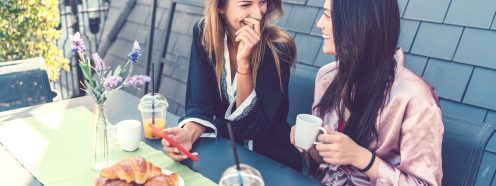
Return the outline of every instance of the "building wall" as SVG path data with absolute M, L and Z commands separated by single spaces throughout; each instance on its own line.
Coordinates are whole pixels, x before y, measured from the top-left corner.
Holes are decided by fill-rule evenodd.
M 444 113 L 469 120 L 481 122 L 496 123 L 496 82 L 496 23 L 495 19 L 496 7 L 496 1 L 492 0 L 398 0 L 402 17 L 401 22 L 401 35 L 399 46 L 403 48 L 406 53 L 406 66 L 433 85 L 441 99 L 442 108 Z M 160 55 L 164 40 L 169 4 L 169 0 L 159 1 L 154 44 L 153 62 L 166 62 L 160 92 L 167 96 L 171 102 L 170 111 L 181 115 L 184 111 L 184 101 L 191 37 L 192 26 L 202 15 L 202 9 L 197 7 L 178 5 L 176 12 L 167 56 L 164 60 Z M 322 43 L 320 32 L 316 27 L 316 22 L 322 13 L 321 6 L 325 0 L 285 0 L 283 6 L 285 14 L 277 24 L 288 30 L 296 40 L 298 51 L 298 61 L 297 70 L 301 67 L 307 70 L 313 71 L 333 60 L 333 57 L 324 55 L 321 51 Z M 118 33 L 105 58 L 112 63 L 125 60 L 125 55 L 134 40 L 138 40 L 146 54 L 152 0 L 138 0 L 128 16 L 126 21 Z M 142 59 L 143 63 L 138 68 L 138 72 L 144 72 L 145 53 Z M 204 3 L 200 0 L 194 0 L 199 6 Z
M 420 76 L 424 78 L 434 86 L 440 98 L 443 113 L 472 121 L 492 123 L 496 123 L 496 45 L 496 0 L 399 0 L 399 6 L 401 14 L 401 35 L 399 45 L 406 53 L 406 66 Z M 170 111 L 179 115 L 184 114 L 184 102 L 191 38 L 192 26 L 202 15 L 202 8 L 191 6 L 179 5 L 176 10 L 168 52 L 166 59 L 160 56 L 164 41 L 166 25 L 168 18 L 169 0 L 161 0 L 159 4 L 152 59 L 156 63 L 165 61 L 165 66 L 160 93 L 165 94 L 171 103 Z M 297 70 L 314 72 L 322 66 L 332 61 L 334 57 L 325 55 L 321 52 L 322 44 L 320 32 L 315 25 L 322 13 L 321 6 L 325 0 L 283 0 L 284 16 L 276 23 L 288 30 L 296 41 L 298 52 L 298 61 Z M 137 72 L 144 73 L 146 59 L 149 24 L 151 17 L 151 8 L 152 0 L 137 0 L 116 36 L 108 38 L 115 39 L 104 58 L 111 63 L 124 61 L 133 41 L 137 39 L 142 46 L 144 53 L 141 65 L 137 67 Z M 117 14 L 119 10 L 125 3 L 113 3 L 113 14 Z M 202 6 L 203 0 L 192 0 Z M 143 91 L 128 90 L 138 95 Z

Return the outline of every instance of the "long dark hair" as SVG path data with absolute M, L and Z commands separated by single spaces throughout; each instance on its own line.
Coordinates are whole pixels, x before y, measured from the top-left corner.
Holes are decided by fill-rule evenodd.
M 400 31 L 400 20 L 398 4 L 396 0 L 332 0 L 331 6 L 334 37 L 338 70 L 337 74 L 320 101 L 316 106 L 320 118 L 330 111 L 335 110 L 339 117 L 339 122 L 344 122 L 344 112 L 347 108 L 350 112 L 350 116 L 346 122 L 344 133 L 364 148 L 370 146 L 377 137 L 376 121 L 388 99 L 390 90 L 395 76 L 396 62 L 394 58 Z

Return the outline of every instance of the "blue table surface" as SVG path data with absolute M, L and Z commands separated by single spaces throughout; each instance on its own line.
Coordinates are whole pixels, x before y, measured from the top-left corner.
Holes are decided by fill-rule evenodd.
M 188 160 L 181 162 L 196 171 L 215 182 L 218 182 L 224 170 L 234 164 L 231 147 L 230 140 L 221 137 L 215 138 L 200 138 L 194 145 L 192 151 L 199 153 L 199 161 L 195 162 Z M 268 158 L 239 145 L 237 145 L 240 162 L 252 166 L 261 172 L 266 186 L 279 185 L 289 186 L 294 185 L 321 185 L 320 183 L 298 172 Z M 45 112 L 50 112 L 54 110 L 67 109 L 80 106 L 84 106 L 91 110 L 93 105 L 91 100 L 88 96 L 84 97 L 56 102 L 20 109 L 10 111 L 0 112 L 0 121 L 4 121 L 9 120 L 28 117 Z M 113 95 L 106 105 L 110 122 L 115 122 L 126 119 L 141 119 L 139 113 L 136 108 L 139 101 L 139 98 L 120 90 L 112 94 Z M 172 127 L 177 126 L 178 116 L 168 113 L 167 116 L 167 127 Z M 151 140 L 143 138 L 143 141 L 152 147 L 158 150 L 162 150 L 162 146 L 160 140 Z M 2 176 L 0 183 L 19 183 L 15 177 Z M 14 165 L 18 169 L 14 169 L 6 167 L 0 168 L 0 171 L 5 172 L 9 170 L 18 170 L 22 165 L 18 163 Z M 41 185 L 31 174 L 30 176 L 32 181 L 29 185 Z M 44 112 L 31 112 L 38 109 Z M 13 161 L 6 158 L 0 161 Z M 27 183 L 22 182 L 24 186 Z

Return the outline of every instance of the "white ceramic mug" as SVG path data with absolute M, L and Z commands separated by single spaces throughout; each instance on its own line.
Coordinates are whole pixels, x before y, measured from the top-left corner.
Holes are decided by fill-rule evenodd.
M 139 146 L 141 139 L 141 122 L 137 120 L 125 120 L 118 122 L 115 127 L 115 135 L 119 144 L 120 148 L 125 151 L 135 151 Z
M 326 130 L 322 127 L 323 120 L 319 118 L 319 117 L 308 114 L 299 114 L 296 119 L 295 130 L 295 145 L 300 148 L 307 150 L 311 148 L 314 144 L 318 144 L 322 142 L 316 142 L 316 140 L 320 130 L 321 131 L 325 134 L 327 134 Z

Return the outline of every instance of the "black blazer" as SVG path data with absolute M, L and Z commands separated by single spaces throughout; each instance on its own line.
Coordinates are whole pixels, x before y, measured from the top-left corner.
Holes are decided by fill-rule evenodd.
M 290 73 L 290 65 L 287 60 L 281 59 L 282 91 L 273 56 L 269 48 L 270 47 L 266 47 L 265 55 L 258 71 L 255 90 L 256 94 L 256 103 L 250 111 L 241 118 L 231 122 L 236 140 L 239 144 L 244 140 L 253 140 L 253 150 L 270 158 L 300 171 L 300 163 L 299 154 L 295 147 L 290 143 L 290 126 L 286 121 L 288 110 L 288 85 Z M 208 59 L 206 51 L 202 45 L 202 34 L 203 30 L 199 26 L 199 22 L 194 26 L 187 85 L 185 115 L 180 121 L 190 118 L 196 118 L 208 121 L 217 127 L 217 135 L 229 138 L 227 127 L 227 121 L 224 117 L 229 105 L 229 101 L 224 98 L 219 91 L 213 65 Z M 288 48 L 281 45 L 276 46 L 282 51 L 288 51 Z M 214 132 L 208 126 L 206 132 Z

